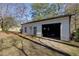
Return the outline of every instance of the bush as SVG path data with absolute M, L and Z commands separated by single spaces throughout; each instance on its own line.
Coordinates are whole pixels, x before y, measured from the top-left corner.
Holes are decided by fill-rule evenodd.
M 75 41 L 78 41 L 79 43 L 79 29 L 77 29 L 75 33 Z

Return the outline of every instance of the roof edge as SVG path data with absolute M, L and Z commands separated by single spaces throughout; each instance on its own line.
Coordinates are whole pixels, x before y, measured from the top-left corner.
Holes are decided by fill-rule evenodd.
M 64 17 L 68 17 L 76 14 L 64 14 L 66 15 L 61 15 L 49 18 L 43 19 L 38 20 L 25 23 L 21 24 L 22 25 L 32 23 L 43 21 L 54 19 Z

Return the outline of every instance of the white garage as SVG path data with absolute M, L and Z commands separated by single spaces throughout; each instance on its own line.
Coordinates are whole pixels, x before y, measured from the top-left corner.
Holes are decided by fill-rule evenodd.
M 73 15 L 68 14 L 70 15 L 66 14 L 68 15 L 62 15 L 50 18 L 40 20 L 36 21 L 34 21 L 22 24 L 22 26 L 21 30 L 23 34 L 31 35 L 35 35 L 41 37 L 46 37 L 55 38 L 61 40 L 66 40 L 66 41 L 70 40 L 70 33 L 71 35 L 70 30 L 70 26 L 71 16 Z

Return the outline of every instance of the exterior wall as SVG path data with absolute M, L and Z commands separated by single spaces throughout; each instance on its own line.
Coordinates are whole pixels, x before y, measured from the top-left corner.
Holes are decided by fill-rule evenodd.
M 69 34 L 70 36 L 69 29 L 69 17 L 62 17 L 64 18 L 59 18 L 50 20 L 42 21 L 33 23 L 25 24 L 22 26 L 23 30 L 23 33 L 26 33 L 24 31 L 24 27 L 27 27 L 27 34 L 29 35 L 33 35 L 33 27 L 36 26 L 37 27 L 37 31 L 36 35 L 41 37 L 42 35 L 42 24 L 46 24 L 57 23 L 61 23 L 61 32 L 60 30 L 61 34 L 60 33 L 61 37 L 61 40 L 65 40 L 68 41 L 69 39 Z M 32 26 L 31 33 L 29 27 Z

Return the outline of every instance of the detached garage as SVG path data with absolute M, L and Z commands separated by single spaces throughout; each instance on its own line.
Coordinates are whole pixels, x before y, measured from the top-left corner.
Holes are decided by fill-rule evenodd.
M 66 41 L 70 40 L 70 33 L 71 35 L 70 30 L 70 26 L 71 16 L 73 15 L 60 15 L 60 16 L 49 18 L 36 21 L 34 21 L 22 24 L 22 28 L 21 29 L 23 34 L 32 35 L 38 36 L 41 37 L 45 37 L 54 38 L 60 40 L 66 40 Z

